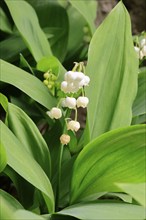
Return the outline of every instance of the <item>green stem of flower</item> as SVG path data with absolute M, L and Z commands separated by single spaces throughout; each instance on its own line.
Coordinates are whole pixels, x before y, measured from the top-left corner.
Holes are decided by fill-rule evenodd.
M 59 197 L 60 193 L 61 181 L 62 162 L 63 154 L 64 146 L 62 143 L 60 146 L 59 158 L 58 167 L 58 178 L 57 182 L 56 195 L 55 211 L 57 212 L 59 208 L 58 206 L 59 204 Z M 70 113 L 70 112 L 68 109 L 65 116 L 65 119 L 69 117 Z M 66 133 L 67 128 L 66 127 L 66 120 L 65 122 L 63 132 L 64 133 Z
M 75 62 L 74 61 L 75 65 L 72 70 L 74 72 L 77 70 L 78 64 L 79 63 Z
M 85 95 L 84 88 L 82 86 L 82 95 L 84 98 Z

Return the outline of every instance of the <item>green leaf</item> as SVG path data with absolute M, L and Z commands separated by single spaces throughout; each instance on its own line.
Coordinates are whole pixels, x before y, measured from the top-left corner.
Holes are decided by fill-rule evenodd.
M 8 104 L 8 100 L 6 96 L 4 96 L 1 92 L 0 95 L 0 103 L 5 111 L 7 112 Z
M 69 0 L 69 1 L 73 6 L 74 7 L 81 13 L 86 20 L 88 24 L 92 34 L 95 32 L 95 23 L 94 23 L 96 16 L 97 6 L 97 2 L 95 1 L 79 1 Z
M 133 116 L 138 116 L 146 113 L 146 71 L 141 73 L 140 73 L 138 77 L 138 90 L 137 95 L 134 101 L 133 106 Z
M 120 192 L 119 188 L 113 183 L 118 182 L 124 183 L 125 182 L 134 183 L 143 182 L 145 179 L 145 146 L 145 133 L 146 125 L 137 125 L 133 126 L 108 132 L 102 135 L 91 142 L 84 148 L 78 156 L 74 164 L 73 172 L 72 176 L 71 193 L 71 204 L 80 201 L 86 201 L 86 198 L 98 192 Z
M 25 210 L 18 210 L 14 212 L 12 216 L 12 219 L 19 220 L 25 220 L 23 219 L 28 220 L 44 220 L 44 218 L 39 215 L 36 214 L 32 212 Z
M 19 36 L 14 36 L 13 34 L 13 36 L 0 42 L 0 51 L 1 49 L 0 57 L 1 59 L 11 62 L 15 62 L 13 61 L 19 60 L 19 53 L 22 52 L 26 54 L 26 47 L 23 41 Z
M 23 145 L 29 153 L 39 164 L 45 172 L 46 173 L 49 178 L 50 176 L 51 168 L 50 153 L 47 145 L 43 138 L 38 129 L 34 123 L 27 115 L 23 110 L 14 105 L 10 103 L 8 105 L 8 116 L 7 118 L 8 126 L 18 139 Z
M 71 62 L 74 61 L 75 57 L 77 57 L 76 54 L 83 46 L 84 38 L 84 27 L 86 26 L 86 22 L 82 15 L 73 7 L 69 7 L 67 11 L 69 20 L 69 31 L 68 48 L 68 52 L 66 58 L 67 61 L 72 58 Z M 77 26 L 78 23 L 78 28 L 76 28 Z M 77 31 L 74 31 L 75 30 Z
M 69 27 L 68 22 L 68 18 L 67 13 L 65 9 L 59 5 L 57 1 L 46 1 L 34 0 L 36 1 L 31 0 L 27 0 L 35 9 L 36 12 L 39 19 L 39 22 L 44 31 L 47 35 L 47 36 L 51 34 L 52 36 L 49 40 L 50 45 L 53 53 L 61 62 L 63 61 L 66 55 L 67 46 L 68 42 L 68 31 Z M 55 17 L 54 15 L 55 13 Z
M 42 105 L 49 109 L 56 105 L 55 100 L 50 94 L 48 90 L 44 84 L 38 79 L 25 71 L 17 67 L 2 60 L 1 61 L 1 71 L 0 80 L 3 82 L 8 83 L 18 88 L 29 96 L 36 101 Z
M 137 205 L 118 203 L 98 203 L 94 202 L 94 203 L 82 203 L 77 205 L 71 206 L 58 213 L 76 217 L 77 218 L 84 220 L 109 220 L 134 220 L 141 220 L 145 219 L 146 215 L 146 210 L 142 207 Z
M 33 69 L 32 68 L 22 54 L 20 52 L 20 66 L 21 68 L 24 67 L 28 68 L 31 74 L 32 73 L 34 75 L 35 75 Z
M 133 117 L 131 124 L 133 125 L 137 124 L 141 124 L 146 122 L 146 114 L 142 114 L 144 115 L 141 115 Z
M 6 150 L 7 157 L 7 161 L 8 165 L 12 168 L 21 176 L 41 191 L 46 202 L 46 204 L 50 212 L 54 212 L 54 197 L 52 189 L 50 182 L 45 173 L 38 163 L 36 162 L 25 148 L 23 145 L 14 135 L 3 123 L 4 122 L 0 122 L 1 128 L 2 143 Z
M 0 8 L 0 18 L 1 22 L 0 29 L 1 30 L 9 34 L 12 34 L 12 28 L 7 16 L 6 15 L 2 8 Z
M 43 72 L 47 72 L 50 68 L 51 69 L 53 73 L 57 76 L 59 76 L 59 79 L 60 81 L 63 80 L 64 75 L 66 71 L 66 70 L 59 61 L 56 57 L 52 56 L 50 57 L 45 57 L 40 60 L 37 64 L 37 69 Z
M 130 195 L 142 205 L 145 207 L 146 207 L 146 183 L 136 183 L 138 184 L 131 183 L 133 184 L 129 183 L 116 183 L 117 186 L 125 192 L 129 194 Z
M 12 220 L 15 218 L 12 218 L 12 214 L 17 210 L 19 209 L 23 209 L 23 208 L 19 202 L 13 197 L 6 192 L 0 189 L 0 196 L 1 206 L 0 219 L 12 219 Z
M 34 203 L 34 193 L 36 189 L 35 188 L 35 187 L 22 177 L 16 172 L 15 172 L 8 164 L 4 170 L 4 174 L 8 176 L 11 180 L 16 188 L 17 192 L 17 195 L 19 199 L 19 201 L 23 206 L 26 209 L 30 209 Z
M 28 2 L 22 0 L 20 1 L 13 1 L 5 0 L 15 24 L 21 35 L 25 41 L 29 49 L 36 61 L 38 61 L 44 56 L 48 56 L 52 55 L 52 53 L 48 42 L 46 37 L 39 24 L 39 22 L 35 11 L 31 6 L 31 5 L 27 3 Z
M 4 170 L 7 164 L 7 160 L 6 153 L 4 146 L 3 147 L 2 143 L 0 143 L 0 173 Z
M 132 104 L 136 95 L 137 85 L 138 60 L 135 53 L 133 46 L 133 42 L 131 34 L 131 28 L 130 23 L 129 16 L 122 2 L 120 2 L 112 11 L 105 20 L 100 26 L 95 33 L 92 39 L 89 47 L 87 67 L 86 72 L 89 76 L 91 80 L 89 85 L 86 90 L 86 94 L 90 101 L 88 107 L 88 120 L 89 124 L 90 136 L 91 140 L 101 134 L 105 132 L 113 129 L 130 125 L 132 117 Z

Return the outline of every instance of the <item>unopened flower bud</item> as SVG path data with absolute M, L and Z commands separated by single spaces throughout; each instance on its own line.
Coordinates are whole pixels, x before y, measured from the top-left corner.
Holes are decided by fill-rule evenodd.
M 43 83 L 47 86 L 49 84 L 48 80 L 44 80 Z
M 44 75 L 44 78 L 48 79 L 50 76 L 51 75 L 47 72 L 45 73 L 44 73 L 43 77 Z
M 58 119 L 62 117 L 62 114 L 61 109 L 57 108 L 58 107 L 53 107 L 51 110 L 46 112 L 46 113 L 50 118 L 55 119 L 53 118 Z
M 71 122 L 70 120 L 67 124 L 67 130 L 71 130 L 77 132 L 78 131 L 80 127 L 80 123 L 76 121 L 71 120 Z
M 71 108 L 69 109 L 74 109 L 76 106 L 76 99 L 72 97 L 68 97 L 65 99 L 65 103 L 66 107 Z
M 62 134 L 64 135 L 61 135 L 60 140 L 61 144 L 66 145 L 70 142 L 70 136 L 66 134 Z
M 89 102 L 89 99 L 86 97 L 78 97 L 77 102 L 77 107 L 79 107 L 86 108 Z

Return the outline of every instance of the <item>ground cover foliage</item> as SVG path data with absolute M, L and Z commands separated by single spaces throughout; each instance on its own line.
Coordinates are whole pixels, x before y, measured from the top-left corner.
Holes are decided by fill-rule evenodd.
M 0 44 L 1 52 L 1 66 L 0 83 L 1 89 L 0 98 L 2 111 L 0 125 L 1 132 L 0 153 L 0 171 L 1 187 L 0 191 L 1 209 L 0 215 L 1 219 L 66 220 L 80 219 L 85 220 L 111 219 L 120 220 L 144 220 L 146 216 L 146 204 L 145 200 L 146 194 L 145 172 L 146 164 L 146 133 L 145 118 L 146 70 L 145 64 L 146 54 L 146 36 L 144 32 L 138 36 L 132 37 L 130 20 L 129 15 L 123 3 L 120 1 L 97 29 L 94 23 L 96 15 L 97 6 L 95 1 L 54 1 L 24 0 L 14 1 L 6 0 L 1 2 L 1 7 L 0 11 L 2 40 Z M 6 179 L 6 183 L 2 180 Z

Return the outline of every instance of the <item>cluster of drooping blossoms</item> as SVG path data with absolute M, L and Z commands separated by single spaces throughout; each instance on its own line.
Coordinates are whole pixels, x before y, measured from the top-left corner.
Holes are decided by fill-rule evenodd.
M 70 71 L 66 72 L 64 76 L 64 80 L 61 84 L 61 90 L 64 94 L 65 97 L 60 99 L 59 101 L 59 105 L 56 107 L 54 107 L 49 111 L 47 113 L 48 116 L 53 119 L 57 119 L 61 118 L 63 113 L 61 108 L 59 108 L 59 106 L 60 104 L 62 108 L 66 108 L 73 109 L 75 112 L 75 118 L 73 121 L 71 118 L 67 118 L 65 119 L 66 123 L 66 130 L 70 130 L 74 132 L 77 132 L 80 128 L 80 124 L 77 120 L 77 108 L 82 107 L 82 108 L 86 108 L 89 102 L 89 100 L 84 94 L 84 87 L 89 85 L 90 79 L 90 78 L 83 73 L 84 71 L 84 67 L 83 63 L 75 63 L 75 66 L 72 71 Z M 64 144 L 68 144 L 70 141 L 70 136 L 67 134 L 63 134 L 60 138 L 61 143 Z M 77 92 L 82 95 L 77 98 L 74 97 L 74 95 L 77 96 Z
M 139 59 L 142 60 L 145 56 L 146 58 L 146 38 L 144 38 L 140 41 L 139 45 L 135 46 L 134 48 L 137 54 Z

